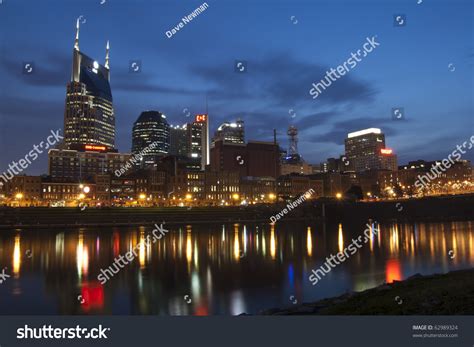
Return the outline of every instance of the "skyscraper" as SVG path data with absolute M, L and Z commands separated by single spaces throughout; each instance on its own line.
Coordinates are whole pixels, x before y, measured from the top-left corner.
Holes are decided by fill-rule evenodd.
M 130 157 L 129 153 L 117 153 L 115 146 L 115 120 L 112 95 L 110 86 L 109 41 L 106 45 L 105 63 L 102 65 L 79 50 L 79 19 L 76 23 L 76 34 L 74 47 L 71 79 L 67 86 L 64 119 L 64 141 L 56 148 L 50 149 L 48 153 L 49 162 L 48 169 L 49 175 L 54 179 L 65 179 L 77 181 L 92 180 L 97 174 L 111 174 L 124 166 Z
M 142 112 L 134 124 L 132 132 L 132 154 L 138 155 L 139 154 L 143 157 L 137 166 L 144 167 L 154 166 L 160 158 L 168 154 L 170 146 L 170 128 L 165 116 L 163 113 L 156 111 L 147 111 Z
M 244 121 L 239 119 L 235 122 L 226 122 L 220 125 L 216 131 L 213 138 L 211 147 L 215 142 L 220 140 L 225 143 L 244 144 L 245 142 L 245 136 Z
M 73 51 L 73 59 L 71 79 L 67 86 L 64 120 L 64 144 L 66 149 L 80 150 L 84 150 L 86 145 L 94 145 L 105 146 L 107 150 L 114 150 L 115 144 L 115 120 L 110 82 L 109 52 L 110 46 L 108 40 L 106 46 L 105 62 L 103 66 L 97 61 L 83 53 L 79 49 L 79 31 L 80 23 L 77 19 L 76 28 L 76 34 L 75 43 Z
M 189 153 L 189 157 L 194 158 L 199 158 L 201 161 L 201 169 L 204 170 L 206 166 L 210 164 L 210 154 L 209 131 L 209 119 L 208 114 L 200 114 L 195 116 L 195 122 L 188 124 L 188 133 Z
M 371 128 L 349 133 L 345 142 L 345 152 L 348 169 L 351 169 L 357 172 L 376 169 L 396 169 L 396 157 L 393 157 L 392 150 L 385 148 L 385 136 L 379 128 Z
M 174 155 L 181 156 L 185 156 L 187 157 L 189 153 L 187 137 L 187 130 L 188 126 L 189 125 L 185 124 L 181 126 L 177 125 L 177 126 L 170 125 L 170 149 L 169 154 Z

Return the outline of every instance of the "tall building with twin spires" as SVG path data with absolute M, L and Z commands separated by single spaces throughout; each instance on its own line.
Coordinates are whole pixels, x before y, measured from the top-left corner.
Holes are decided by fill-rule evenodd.
M 73 51 L 73 57 L 71 79 L 67 86 L 64 120 L 64 145 L 68 149 L 84 150 L 87 146 L 105 147 L 105 150 L 110 151 L 115 149 L 115 119 L 112 94 L 110 86 L 109 44 L 107 40 L 104 66 L 79 50 L 79 35 L 80 23 L 77 19 L 76 28 L 76 36 Z
M 98 174 L 112 174 L 123 168 L 131 157 L 130 153 L 119 153 L 115 148 L 115 119 L 110 81 L 109 51 L 110 46 L 108 41 L 106 45 L 105 60 L 103 65 L 96 60 L 81 52 L 79 48 L 79 32 L 80 24 L 78 19 L 76 26 L 76 34 L 73 52 L 71 80 L 67 83 L 64 118 L 64 141 L 56 148 L 50 149 L 48 155 L 49 159 L 48 170 L 49 174 L 53 179 L 78 181 L 93 180 Z

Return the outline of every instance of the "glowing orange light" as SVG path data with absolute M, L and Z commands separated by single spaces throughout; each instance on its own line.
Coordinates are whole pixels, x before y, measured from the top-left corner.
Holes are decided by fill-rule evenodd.
M 381 150 L 381 154 L 389 155 L 393 153 L 393 150 L 389 148 L 382 148 Z
M 87 150 L 100 151 L 105 151 L 106 149 L 106 147 L 105 146 L 89 145 L 85 145 L 85 147 L 83 147 Z
M 198 114 L 200 115 L 196 115 L 195 121 L 198 122 L 205 122 L 207 119 L 207 115 L 205 114 Z
M 395 280 L 400 281 L 402 278 L 401 266 L 399 260 L 395 259 L 392 259 L 387 261 L 386 266 L 386 283 L 391 283 Z

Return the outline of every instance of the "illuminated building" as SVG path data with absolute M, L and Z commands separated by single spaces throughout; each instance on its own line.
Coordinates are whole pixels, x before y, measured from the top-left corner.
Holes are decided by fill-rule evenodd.
M 192 199 L 202 199 L 204 191 L 204 173 L 201 169 L 201 161 L 198 159 L 190 158 L 182 156 L 168 156 L 163 158 L 158 168 L 166 173 L 166 183 L 167 197 L 171 199 L 185 199 L 188 194 L 192 194 Z
M 179 125 L 175 126 L 171 125 L 170 128 L 170 145 L 169 154 L 171 155 L 184 156 L 188 156 L 189 152 L 188 144 L 188 140 L 187 124 L 180 126 Z
M 56 182 L 50 179 L 45 179 L 42 183 L 42 194 L 43 204 L 48 203 L 52 206 L 67 206 L 67 202 L 74 202 L 84 201 L 84 203 L 96 199 L 95 190 L 95 184 L 90 182 L 86 183 L 70 182 Z
M 249 203 L 254 202 L 274 202 L 276 199 L 276 180 L 271 177 L 242 177 L 240 183 L 240 196 L 241 200 L 245 200 Z
M 193 159 L 200 159 L 201 163 L 201 170 L 205 169 L 206 165 L 209 165 L 210 161 L 209 125 L 209 118 L 207 114 L 200 114 L 195 116 L 195 121 L 187 126 L 188 132 L 188 139 L 189 157 Z
M 358 185 L 359 183 L 356 173 L 352 172 L 327 172 L 323 173 L 318 173 L 308 176 L 312 179 L 322 181 L 324 190 L 322 196 L 335 197 L 339 193 L 346 192 L 353 185 Z
M 124 167 L 132 154 L 111 152 L 102 152 L 100 149 L 79 151 L 75 150 L 51 149 L 48 154 L 49 162 L 48 167 L 49 175 L 54 178 L 62 178 L 79 181 L 82 180 L 93 179 L 94 175 L 108 173 L 113 175 L 115 171 L 119 170 Z
M 380 163 L 380 169 L 384 170 L 397 171 L 398 167 L 398 163 L 396 154 L 394 154 L 392 149 L 384 148 L 382 150 L 381 148 Z
M 286 175 L 294 173 L 305 174 L 312 174 L 313 170 L 312 166 L 303 160 L 300 155 L 296 154 L 296 155 L 287 156 L 282 160 L 281 165 L 281 175 Z
M 323 180 L 314 178 L 307 176 L 296 174 L 291 174 L 287 175 L 283 175 L 278 178 L 276 184 L 277 195 L 282 198 L 286 199 L 298 197 L 307 192 L 312 188 L 314 192 L 307 199 L 312 199 L 323 196 Z
M 370 128 L 350 133 L 349 133 L 345 141 L 345 154 L 348 165 L 346 171 L 352 170 L 358 172 L 376 169 L 384 169 L 397 170 L 396 157 L 391 150 L 386 148 L 385 143 L 385 135 L 377 128 Z
M 9 193 L 13 197 L 17 196 L 21 196 L 22 203 L 30 205 L 36 205 L 40 203 L 41 197 L 41 177 L 37 176 L 28 176 L 24 175 L 22 176 L 14 176 L 8 185 Z
M 245 136 L 244 121 L 239 119 L 237 121 L 232 123 L 226 122 L 220 125 L 215 133 L 213 138 L 211 147 L 214 145 L 215 141 L 223 141 L 224 143 L 245 144 Z
M 234 194 L 238 194 L 240 191 L 239 186 L 240 184 L 239 173 L 234 171 L 209 171 L 211 170 L 205 172 L 205 200 L 209 203 L 215 205 L 222 205 L 229 204 L 233 203 L 233 198 Z
M 73 52 L 73 59 L 71 80 L 67 86 L 66 101 L 64 119 L 64 144 L 66 149 L 81 149 L 85 145 L 94 145 L 105 146 L 107 150 L 113 150 L 115 146 L 115 120 L 112 95 L 110 85 L 109 48 L 109 43 L 107 41 L 105 62 L 103 66 L 97 61 L 86 55 L 79 50 L 79 18 L 76 25 L 76 37 Z
M 112 173 L 122 168 L 130 158 L 130 154 L 118 153 L 115 148 L 115 120 L 112 95 L 110 85 L 109 45 L 107 41 L 105 63 L 102 65 L 79 50 L 79 19 L 76 25 L 76 37 L 73 52 L 73 62 L 71 80 L 67 86 L 64 120 L 64 141 L 54 149 L 50 149 L 48 153 L 49 161 L 48 167 L 50 176 L 54 179 L 75 181 L 90 180 L 97 174 Z
M 132 154 L 138 157 L 136 166 L 141 168 L 155 166 L 160 158 L 168 154 L 170 146 L 170 128 L 165 115 L 157 111 L 146 111 L 141 113 L 137 120 L 135 121 L 132 132 Z

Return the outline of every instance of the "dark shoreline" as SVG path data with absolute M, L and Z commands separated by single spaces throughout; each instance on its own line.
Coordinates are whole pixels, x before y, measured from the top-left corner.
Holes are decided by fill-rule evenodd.
M 83 210 L 76 208 L 63 208 L 29 207 L 18 208 L 0 207 L 0 229 L 29 228 L 48 228 L 118 226 L 142 226 L 165 222 L 169 224 L 230 223 L 270 223 L 270 218 L 285 208 L 286 203 L 279 203 L 270 205 L 262 205 L 218 207 L 179 207 L 87 208 Z M 474 220 L 474 193 L 464 195 L 432 197 L 417 199 L 360 202 L 329 199 L 320 199 L 304 203 L 293 209 L 276 223 L 284 223 L 296 221 L 355 222 L 364 222 L 370 219 L 379 222 L 434 222 L 467 221 Z
M 395 281 L 389 284 L 385 284 L 360 292 L 347 293 L 337 297 L 328 298 L 311 303 L 305 303 L 300 305 L 282 309 L 276 308 L 262 311 L 258 315 L 474 315 L 474 268 L 463 270 L 454 271 L 444 274 L 438 274 L 423 276 L 419 274 L 410 277 L 403 281 Z

